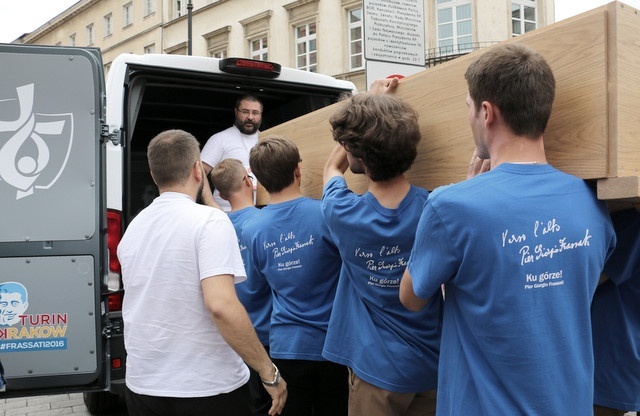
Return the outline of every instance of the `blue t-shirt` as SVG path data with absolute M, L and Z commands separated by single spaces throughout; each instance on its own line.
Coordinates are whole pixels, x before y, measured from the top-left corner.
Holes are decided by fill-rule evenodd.
M 270 317 L 272 308 L 271 289 L 264 279 L 248 279 L 235 285 L 237 296 L 247 311 L 250 317 L 259 339 L 264 347 L 269 347 L 269 339 Z M 242 227 L 244 223 L 258 213 L 260 210 L 254 206 L 250 206 L 237 211 L 228 212 L 228 216 L 233 224 L 237 234 L 240 251 L 246 270 L 248 252 L 246 243 L 242 240 L 241 233 Z
M 445 301 L 437 405 L 438 415 L 591 415 L 593 410 L 593 352 L 589 308 L 604 264 L 615 244 L 615 236 L 605 204 L 598 200 L 584 181 L 559 171 L 549 165 L 528 165 L 503 163 L 493 170 L 463 182 L 436 189 L 430 195 L 419 223 L 414 247 L 408 265 L 416 295 L 425 299 L 445 283 Z
M 640 213 L 635 210 L 627 210 L 612 215 L 617 237 L 617 247 L 605 266 L 604 273 L 609 279 L 597 288 L 591 308 L 592 316 L 595 365 L 595 391 L 594 404 L 621 410 L 640 410 Z
M 406 309 L 399 300 L 399 285 L 412 248 L 418 221 L 428 192 L 422 188 L 412 187 L 397 209 L 388 209 L 379 204 L 372 194 L 358 195 L 349 190 L 343 178 L 337 176 L 326 183 L 322 199 L 323 213 L 340 251 L 343 261 L 340 279 L 323 354 L 327 359 L 350 367 L 358 377 L 379 388 L 402 393 L 416 393 L 436 388 L 442 312 L 441 291 L 437 288 L 433 290 L 431 302 L 420 312 L 413 312 Z
M 321 212 L 320 201 L 305 197 L 300 197 L 293 200 L 266 206 L 242 227 L 242 236 L 248 247 L 247 275 L 249 279 L 259 278 L 266 279 L 273 292 L 273 311 L 271 317 L 270 354 L 273 358 L 324 361 L 322 351 L 334 299 L 341 262 L 337 248 L 331 238 Z

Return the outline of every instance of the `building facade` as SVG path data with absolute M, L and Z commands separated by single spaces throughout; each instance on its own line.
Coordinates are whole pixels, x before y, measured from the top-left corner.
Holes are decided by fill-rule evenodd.
M 153 53 L 188 54 L 190 48 L 193 55 L 223 57 L 243 57 L 274 61 L 286 66 L 325 74 L 354 82 L 360 91 L 366 90 L 364 45 L 363 0 L 81 0 L 34 31 L 16 39 L 14 43 L 49 45 L 92 46 L 101 48 L 106 74 L 111 62 L 121 53 Z M 425 39 L 427 66 L 493 43 L 548 25 L 554 21 L 554 0 L 424 0 Z

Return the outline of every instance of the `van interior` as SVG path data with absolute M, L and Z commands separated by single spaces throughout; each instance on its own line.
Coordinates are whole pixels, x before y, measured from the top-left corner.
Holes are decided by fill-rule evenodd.
M 262 101 L 264 110 L 261 131 L 334 103 L 352 92 L 348 89 L 288 82 L 277 79 L 260 78 L 226 73 L 204 73 L 175 69 L 131 65 L 128 71 L 124 133 L 125 159 L 124 220 L 126 224 L 157 195 L 157 190 L 150 176 L 146 159 L 146 149 L 149 142 L 156 134 L 169 129 L 181 129 L 192 133 L 203 146 L 210 136 L 231 126 L 234 121 L 233 109 L 237 98 L 247 92 L 255 93 Z

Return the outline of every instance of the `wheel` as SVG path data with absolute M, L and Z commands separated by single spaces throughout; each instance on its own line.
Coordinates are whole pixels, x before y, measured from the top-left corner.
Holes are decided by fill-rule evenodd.
M 104 414 L 114 410 L 120 405 L 120 396 L 106 391 L 102 392 L 93 392 L 83 393 L 83 400 L 88 411 L 92 414 Z

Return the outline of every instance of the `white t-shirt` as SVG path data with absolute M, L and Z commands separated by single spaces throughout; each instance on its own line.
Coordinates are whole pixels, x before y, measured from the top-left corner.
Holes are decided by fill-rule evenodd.
M 225 159 L 230 158 L 239 159 L 250 174 L 249 156 L 250 150 L 257 144 L 259 132 L 249 135 L 244 134 L 234 125 L 226 129 L 217 133 L 210 137 L 201 152 L 201 160 L 213 168 L 220 162 Z M 221 198 L 217 190 L 214 190 L 214 200 L 226 211 L 232 210 L 229 202 Z M 254 203 L 257 184 L 255 178 L 253 178 L 254 186 Z
M 248 369 L 241 359 L 222 338 L 205 305 L 200 280 L 223 274 L 234 275 L 236 283 L 245 280 L 246 275 L 233 226 L 227 215 L 220 210 L 197 204 L 188 196 L 181 193 L 163 192 L 130 223 L 118 247 L 118 256 L 121 264 L 125 294 L 123 305 L 124 337 L 127 353 L 126 384 L 134 393 L 165 397 L 204 397 L 230 392 L 245 384 L 249 377 Z

